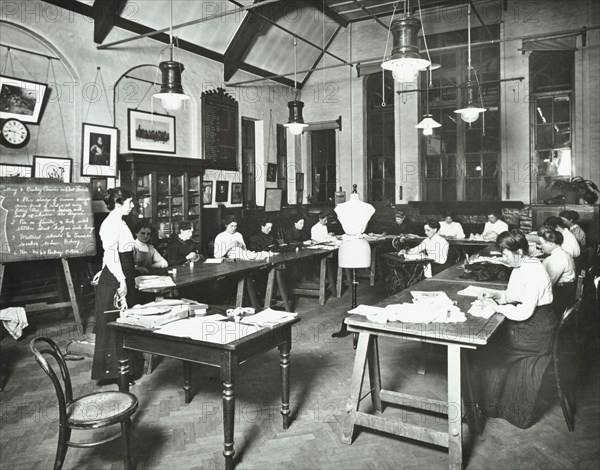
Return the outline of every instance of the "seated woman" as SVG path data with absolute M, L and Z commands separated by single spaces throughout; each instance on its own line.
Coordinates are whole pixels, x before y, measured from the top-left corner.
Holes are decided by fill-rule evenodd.
M 214 257 L 217 259 L 237 259 L 242 257 L 241 251 L 247 249 L 242 235 L 237 230 L 237 221 L 234 215 L 228 215 L 223 218 L 222 223 L 225 230 L 217 235 L 214 242 Z
M 566 210 L 560 212 L 559 215 L 563 222 L 564 227 L 568 229 L 575 237 L 577 241 L 582 249 L 586 246 L 586 235 L 584 231 L 577 223 L 579 219 L 579 215 L 576 211 Z
M 500 219 L 497 213 L 493 212 L 488 212 L 487 216 L 488 221 L 485 223 L 484 229 L 482 235 L 485 240 L 496 240 L 497 236 L 501 233 L 508 231 L 509 229 L 508 225 L 504 221 Z
M 134 233 L 136 236 L 134 243 L 134 256 L 135 268 L 138 273 L 143 275 L 155 271 L 163 270 L 168 267 L 168 262 L 164 259 L 151 243 L 153 232 L 153 227 L 149 221 L 138 221 L 134 227 Z
M 540 240 L 540 245 L 543 252 L 549 256 L 542 261 L 542 263 L 550 278 L 553 288 L 553 307 L 556 314 L 560 316 L 566 308 L 575 301 L 576 281 L 575 264 L 573 258 L 565 251 L 560 247 L 563 242 L 563 237 L 560 232 L 544 227 L 538 233 Z
M 198 254 L 199 247 L 197 242 L 192 239 L 193 231 L 192 223 L 188 221 L 183 221 L 178 224 L 176 235 L 172 236 L 167 248 L 167 260 L 170 265 L 180 265 L 189 262 L 204 261 L 204 257 Z
M 273 223 L 271 219 L 267 217 L 264 217 L 261 222 L 260 230 L 250 237 L 249 244 L 249 249 L 256 252 L 265 251 L 269 251 L 276 247 L 277 243 L 272 234 L 271 234 Z
M 311 228 L 311 240 L 317 243 L 321 243 L 336 242 L 337 240 L 335 237 L 333 232 L 329 232 L 327 227 L 328 217 L 325 212 L 320 212 L 318 216 L 318 220 L 316 224 Z
M 449 245 L 447 241 L 438 234 L 440 227 L 439 222 L 433 219 L 427 221 L 424 226 L 426 237 L 419 245 L 408 250 L 402 250 L 397 254 L 408 255 L 416 255 L 421 254 L 425 258 L 431 258 L 433 261 L 433 266 L 427 267 L 425 271 L 425 276 L 430 277 L 436 274 L 445 268 L 444 264 L 446 263 L 448 255 Z
M 464 239 L 465 235 L 462 226 L 459 222 L 455 222 L 452 215 L 447 214 L 442 222 L 440 222 L 440 229 L 438 232 L 439 235 L 445 238 L 454 239 Z
M 568 253 L 575 260 L 579 257 L 581 250 L 576 238 L 566 227 L 562 219 L 556 216 L 549 216 L 544 222 L 544 226 L 561 233 L 563 237 L 563 241 L 561 245 L 562 249 Z
M 553 298 L 550 278 L 540 260 L 528 256 L 528 243 L 524 234 L 517 229 L 498 235 L 497 245 L 507 263 L 514 268 L 505 291 L 488 295 L 498 302 L 497 311 L 506 317 L 500 329 L 489 344 L 473 352 L 472 361 L 471 380 L 477 409 L 487 417 L 500 417 L 520 428 L 527 428 L 534 424 L 536 417 L 536 404 L 543 377 L 551 358 L 554 331 L 557 320 L 551 306 Z
M 305 220 L 304 215 L 298 214 L 294 220 L 293 226 L 284 233 L 284 242 L 290 244 L 296 244 L 301 243 L 309 239 L 306 234 L 303 230 L 305 224 Z

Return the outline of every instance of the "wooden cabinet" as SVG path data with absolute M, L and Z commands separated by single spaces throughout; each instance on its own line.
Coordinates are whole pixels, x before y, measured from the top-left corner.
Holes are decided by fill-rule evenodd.
M 179 223 L 185 220 L 191 221 L 194 228 L 194 239 L 201 243 L 202 223 L 202 209 L 201 184 L 204 172 L 205 161 L 198 159 L 142 154 L 121 154 L 119 158 L 119 166 L 121 185 L 133 191 L 135 207 L 129 221 L 132 226 L 139 220 L 143 219 L 150 220 L 158 232 L 157 246 L 162 249 Z

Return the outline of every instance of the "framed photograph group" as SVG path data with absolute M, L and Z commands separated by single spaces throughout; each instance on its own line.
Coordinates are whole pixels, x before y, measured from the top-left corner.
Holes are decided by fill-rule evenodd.
M 68 158 L 38 156 L 34 156 L 33 164 L 34 170 L 34 178 L 45 178 L 67 183 L 71 183 L 72 167 L 72 159 Z
M 90 181 L 92 193 L 92 201 L 104 201 L 104 196 L 108 188 L 108 178 L 102 177 L 96 178 L 90 178 Z
M 231 200 L 231 204 L 241 204 L 243 201 L 242 187 L 242 183 L 232 183 L 231 187 L 232 189 Z
M 46 84 L 0 75 L 0 119 L 8 119 L 12 118 L 17 119 L 25 123 L 39 123 L 41 115 L 47 88 Z
M 134 151 L 140 151 L 158 153 L 176 153 L 176 148 L 175 117 L 167 115 L 146 112 L 132 109 L 128 109 L 128 149 Z
M 277 178 L 277 164 L 272 163 L 268 163 L 267 166 L 267 172 L 266 181 L 269 182 L 276 182 Z
M 82 128 L 82 150 L 81 173 L 84 176 L 94 176 L 117 177 L 118 131 L 116 128 L 83 123 Z
M 4 164 L 0 164 L 0 177 L 11 177 L 32 178 L 32 166 L 24 165 Z
M 203 205 L 208 205 L 212 204 L 213 194 L 213 181 L 202 181 L 202 199 Z
M 217 181 L 216 183 L 216 187 L 215 202 L 227 202 L 228 198 L 229 182 L 227 181 Z

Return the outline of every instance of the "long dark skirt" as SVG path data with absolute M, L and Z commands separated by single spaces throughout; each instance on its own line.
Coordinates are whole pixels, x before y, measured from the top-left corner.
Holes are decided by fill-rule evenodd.
M 536 308 L 534 313 L 528 320 L 520 322 L 505 320 L 499 333 L 489 344 L 480 350 L 475 351 L 472 357 L 472 374 L 471 378 L 475 401 L 485 416 L 503 418 L 519 428 L 527 428 L 534 424 L 537 417 L 537 400 L 543 377 L 550 362 L 555 327 L 557 323 L 557 319 L 550 304 Z
M 129 351 L 121 357 L 121 350 L 117 346 L 114 330 L 107 326 L 109 322 L 115 321 L 119 316 L 119 312 L 105 313 L 116 309 L 114 302 L 114 296 L 120 284 L 107 267 L 103 267 L 96 291 L 95 308 L 95 347 L 92 368 L 92 380 L 118 379 L 118 360 L 123 357 L 130 358 L 130 372 L 133 377 L 137 376 L 141 370 L 142 362 L 141 353 L 133 353 Z M 135 305 L 135 278 L 136 274 L 132 252 L 120 253 L 121 265 L 126 278 L 127 290 L 127 304 L 129 308 Z

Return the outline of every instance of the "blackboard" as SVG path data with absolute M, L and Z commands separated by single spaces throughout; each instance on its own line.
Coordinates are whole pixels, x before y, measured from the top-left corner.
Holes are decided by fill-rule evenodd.
M 238 104 L 236 100 L 225 92 L 222 88 L 203 92 L 201 97 L 202 103 L 202 133 L 204 158 L 207 163 L 206 168 L 236 171 L 238 168 L 237 159 L 238 137 Z
M 66 258 L 96 255 L 96 248 L 91 200 L 91 190 L 89 184 L 63 183 L 39 179 L 20 179 L 0 178 L 0 263 L 47 259 Z

